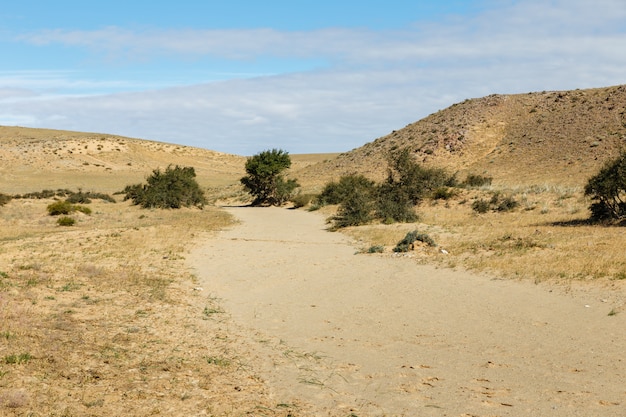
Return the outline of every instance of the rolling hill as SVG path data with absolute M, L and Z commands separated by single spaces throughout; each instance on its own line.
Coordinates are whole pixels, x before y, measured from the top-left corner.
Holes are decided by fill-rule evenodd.
M 317 190 L 328 181 L 349 173 L 361 173 L 375 179 L 383 179 L 386 173 L 388 155 L 398 149 L 409 148 L 416 159 L 424 164 L 444 167 L 462 177 L 468 173 L 492 176 L 495 184 L 510 185 L 554 184 L 581 186 L 608 159 L 616 156 L 626 145 L 626 85 L 611 87 L 581 90 L 540 92 L 510 95 L 497 95 L 465 100 L 351 151 L 340 154 L 292 155 L 293 163 L 291 173 L 306 189 Z M 201 186 L 216 187 L 235 184 L 244 172 L 245 157 L 185 146 L 104 134 L 0 126 L 0 192 L 14 193 L 52 188 L 88 188 L 95 182 L 107 192 L 119 191 L 125 184 L 142 181 L 154 169 L 176 164 L 195 167 Z

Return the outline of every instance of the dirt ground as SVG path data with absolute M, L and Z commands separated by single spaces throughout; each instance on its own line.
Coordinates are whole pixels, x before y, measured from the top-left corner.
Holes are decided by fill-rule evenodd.
M 328 232 L 320 214 L 281 208 L 255 208 L 233 207 L 226 209 L 241 221 L 237 226 L 201 240 L 186 261 L 193 268 L 204 291 L 210 292 L 226 315 L 230 333 L 238 336 L 247 347 L 246 362 L 257 370 L 277 402 L 297 416 L 626 416 L 626 314 L 611 314 L 611 302 L 625 295 L 602 285 L 587 285 L 565 291 L 560 287 L 522 281 L 502 280 L 463 271 L 420 265 L 408 256 L 357 253 L 356 246 L 344 234 Z

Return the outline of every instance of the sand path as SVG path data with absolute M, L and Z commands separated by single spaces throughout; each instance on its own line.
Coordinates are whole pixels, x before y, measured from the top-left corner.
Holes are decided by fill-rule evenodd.
M 323 218 L 319 214 L 276 208 L 227 208 L 242 223 L 200 244 L 190 256 L 190 263 L 196 270 L 205 292 L 211 292 L 230 316 L 231 331 L 251 349 L 246 360 L 268 383 L 277 402 L 300 407 L 293 415 L 373 416 L 378 415 L 443 416 L 626 416 L 626 313 L 609 316 L 610 307 L 601 300 L 603 289 L 569 295 L 526 282 L 504 281 L 473 274 L 419 265 L 411 259 L 358 253 L 344 234 L 326 232 Z

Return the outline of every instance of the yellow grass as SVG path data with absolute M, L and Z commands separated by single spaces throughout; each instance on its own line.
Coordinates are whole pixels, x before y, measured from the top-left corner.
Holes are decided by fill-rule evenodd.
M 78 223 L 71 227 L 59 227 L 45 209 L 51 200 L 14 200 L 1 208 L 0 229 L 0 415 L 56 415 L 60 416 L 115 415 L 141 416 L 148 415 L 239 415 L 252 412 L 259 407 L 276 407 L 269 401 L 262 382 L 245 366 L 248 360 L 237 353 L 237 341 L 224 331 L 219 315 L 206 315 L 207 308 L 215 310 L 215 301 L 208 292 L 195 290 L 194 277 L 184 266 L 185 251 L 194 239 L 230 224 L 231 220 L 224 212 L 211 208 L 203 210 L 143 210 L 125 203 L 92 202 L 92 216 L 73 214 Z M 242 390 L 254 392 L 253 396 L 239 394 Z
M 417 209 L 422 218 L 418 224 L 374 225 L 347 229 L 347 233 L 361 242 L 364 250 L 373 245 L 384 245 L 389 253 L 407 232 L 415 229 L 428 234 L 438 243 L 438 251 L 419 247 L 412 255 L 426 262 L 436 262 L 444 266 L 457 267 L 483 272 L 502 277 L 528 279 L 538 282 L 546 281 L 563 284 L 593 280 L 611 285 L 624 285 L 626 281 L 626 235 L 621 227 L 608 227 L 584 224 L 588 214 L 589 201 L 583 198 L 581 190 L 573 188 L 545 187 L 534 186 L 514 189 L 502 189 L 498 191 L 510 194 L 520 203 L 520 207 L 510 212 L 478 214 L 470 207 L 475 198 L 487 198 L 491 190 L 465 191 L 453 200 L 425 204 Z M 445 249 L 449 254 L 443 254 L 440 249 Z

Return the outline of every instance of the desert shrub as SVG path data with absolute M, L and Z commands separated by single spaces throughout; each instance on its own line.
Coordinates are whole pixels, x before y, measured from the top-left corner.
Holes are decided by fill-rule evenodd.
M 513 197 L 509 196 L 503 196 L 501 193 L 497 192 L 493 194 L 491 199 L 489 203 L 493 210 L 501 212 L 504 212 L 513 210 L 519 206 L 519 202 L 516 201 Z
M 47 210 L 49 215 L 53 216 L 60 215 L 66 215 L 74 211 L 74 206 L 70 203 L 66 201 L 57 201 L 47 206 Z
M 375 182 L 359 174 L 349 174 L 341 177 L 338 182 L 331 182 L 325 185 L 316 202 L 320 205 L 327 205 L 340 204 L 346 200 L 351 193 L 355 192 L 359 192 L 371 194 L 375 188 Z
M 79 203 L 82 204 L 87 204 L 91 203 L 91 199 L 89 198 L 87 194 L 79 190 L 79 192 L 73 193 L 65 200 L 70 203 L 75 204 Z
M 273 199 L 270 200 L 273 205 L 281 206 L 291 199 L 293 195 L 295 190 L 300 186 L 295 179 L 286 179 L 282 177 L 277 177 L 275 183 L 275 193 Z
M 75 223 L 75 219 L 71 218 L 73 217 L 66 216 L 62 216 L 57 219 L 57 224 L 60 226 L 73 226 Z
M 373 213 L 374 207 L 374 201 L 369 193 L 363 193 L 354 191 L 344 198 L 346 199 L 340 204 L 337 214 L 330 219 L 334 221 L 334 228 L 341 228 L 351 226 L 356 226 L 366 224 L 370 222 L 374 219 Z
M 415 222 L 419 219 L 415 211 L 415 207 L 408 195 L 401 187 L 395 187 L 390 184 L 386 183 L 380 185 L 378 189 L 378 197 L 376 203 L 375 217 L 387 224 L 398 222 L 407 223 Z
M 6 194 L 0 193 L 0 206 L 2 206 L 8 203 L 12 198 L 11 196 Z
M 385 248 L 381 245 L 372 245 L 367 251 L 367 253 L 383 253 Z
M 196 174 L 193 167 L 168 166 L 164 172 L 158 169 L 154 170 L 151 176 L 147 178 L 147 183 L 131 185 L 126 186 L 123 193 L 125 194 L 124 200 L 132 200 L 133 204 L 139 205 L 143 208 L 161 208 L 165 209 L 170 208 L 175 209 L 183 207 L 195 206 L 200 208 L 206 203 L 206 199 L 202 190 L 195 179 Z
M 103 193 L 92 192 L 88 192 L 90 193 L 87 193 L 87 196 L 93 199 L 99 199 L 108 202 L 112 203 L 116 203 L 116 201 L 111 195 Z
M 585 187 L 584 194 L 592 198 L 592 203 L 589 208 L 591 212 L 591 219 L 595 221 L 621 220 L 626 218 L 626 152 L 622 152 L 619 157 L 606 163 L 597 174 L 589 179 Z
M 409 198 L 413 205 L 417 205 L 427 197 L 431 195 L 436 188 L 453 185 L 456 183 L 456 178 L 447 174 L 446 171 L 440 168 L 426 168 L 414 161 L 408 149 L 404 149 L 401 151 L 391 155 L 388 160 L 389 166 L 387 182 L 390 186 L 401 189 Z
M 433 200 L 449 200 L 457 196 L 458 194 L 458 190 L 454 188 L 447 186 L 440 186 L 442 187 L 438 187 L 432 192 L 432 196 L 431 196 Z
M 299 193 L 294 196 L 290 200 L 293 204 L 295 208 L 299 208 L 304 207 L 310 204 L 316 197 L 314 194 L 303 194 Z
M 247 175 L 241 178 L 240 182 L 253 198 L 252 205 L 281 205 L 288 200 L 299 185 L 295 179 L 285 180 L 283 172 L 291 166 L 291 160 L 287 151 L 276 149 L 261 152 L 253 156 L 246 161 L 245 168 Z
M 466 178 L 461 185 L 468 187 L 478 187 L 491 185 L 492 181 L 492 177 L 484 176 L 477 174 L 468 174 Z
M 477 212 L 482 214 L 488 212 L 490 209 L 490 203 L 487 201 L 483 199 L 478 199 L 473 202 L 471 206 L 473 210 Z
M 479 213 L 485 213 L 490 210 L 501 212 L 505 212 L 513 210 L 519 206 L 519 202 L 511 196 L 504 196 L 499 192 L 494 192 L 489 202 L 483 199 L 475 200 L 472 204 L 472 209 Z
M 83 213 L 87 215 L 91 215 L 92 214 L 92 210 L 88 207 L 84 206 L 76 205 L 72 208 L 76 211 L 78 211 Z
M 424 233 L 420 233 L 416 230 L 408 232 L 404 238 L 394 247 L 393 252 L 406 252 L 410 251 L 413 247 L 414 243 L 417 241 L 423 242 L 429 246 L 437 246 L 436 242 L 429 235 Z

